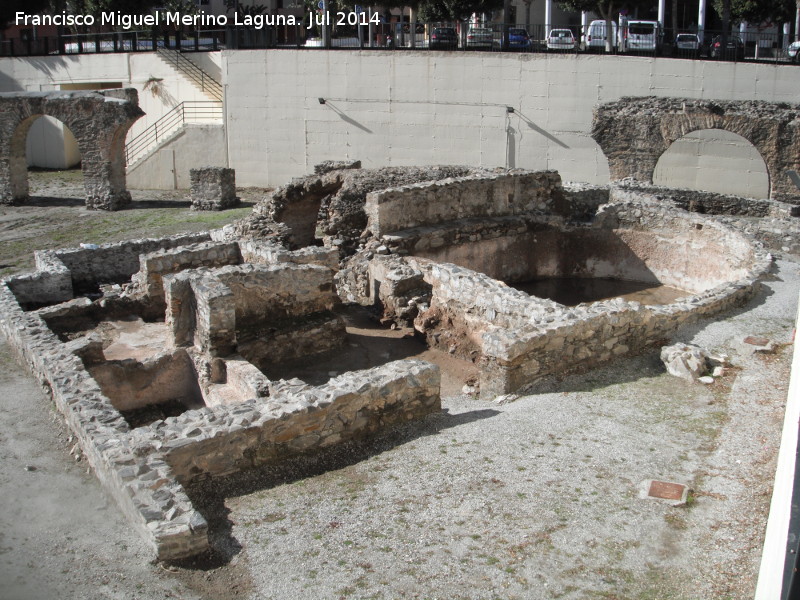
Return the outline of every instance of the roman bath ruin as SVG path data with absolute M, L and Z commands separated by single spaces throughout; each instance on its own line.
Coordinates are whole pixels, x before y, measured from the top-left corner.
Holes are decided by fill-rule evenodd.
M 485 401 L 520 392 L 545 377 L 580 372 L 657 347 L 679 329 L 741 305 L 755 294 L 772 261 L 769 251 L 796 237 L 797 193 L 787 186 L 779 171 L 798 164 L 798 107 L 714 105 L 675 100 L 655 107 L 651 99 L 625 99 L 618 105 L 598 107 L 594 131 L 618 178 L 608 186 L 563 183 L 558 172 L 444 166 L 365 169 L 356 161 L 329 162 L 271 192 L 243 221 L 209 232 L 36 253 L 36 272 L 6 278 L 0 287 L 3 333 L 39 381 L 47 387 L 100 481 L 161 560 L 173 561 L 205 552 L 209 544 L 207 519 L 192 504 L 184 487 L 326 448 L 440 411 L 443 380 L 452 381 L 451 364 L 462 365 L 471 390 Z M 638 103 L 654 121 L 647 129 L 668 139 L 711 118 L 742 129 L 741 110 L 778 119 L 772 144 L 781 149 L 768 159 L 774 199 L 758 200 L 653 186 L 643 144 L 657 157 L 658 143 L 648 139 L 626 148 L 610 145 L 619 128 L 614 119 Z M 373 328 L 405 333 L 378 341 L 386 352 L 367 352 L 351 326 L 355 317 L 374 321 Z M 414 342 L 429 360 L 390 351 L 400 341 Z M 206 170 L 210 180 L 232 179 L 233 174 Z M 119 201 L 123 186 L 108 192 Z

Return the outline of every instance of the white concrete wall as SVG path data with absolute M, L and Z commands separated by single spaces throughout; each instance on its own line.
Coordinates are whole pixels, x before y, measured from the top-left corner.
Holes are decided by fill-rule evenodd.
M 230 166 L 237 170 L 237 185 L 280 185 L 292 177 L 309 173 L 317 162 L 332 159 L 360 159 L 365 167 L 419 164 L 455 164 L 559 170 L 564 180 L 604 184 L 609 180 L 607 160 L 590 135 L 593 106 L 627 96 L 647 95 L 715 99 L 796 102 L 800 99 L 800 82 L 796 67 L 625 56 L 423 52 L 410 54 L 379 51 L 318 52 L 285 50 L 273 51 L 222 52 Z M 740 175 L 736 165 L 724 174 L 735 182 Z M 506 113 L 506 105 L 514 108 L 514 114 Z
M 744 138 L 734 133 L 717 129 L 709 129 L 694 132 L 676 141 L 659 159 L 654 174 L 653 183 L 681 189 L 696 189 L 756 198 L 769 198 L 769 177 L 765 162 L 756 148 Z M 736 173 L 737 177 L 730 177 L 731 170 Z
M 26 154 L 29 166 L 53 169 L 64 169 L 79 165 L 81 158 L 76 139 L 70 130 L 60 120 L 50 117 L 41 117 L 34 122 L 29 130 L 26 142 Z
M 225 151 L 224 127 L 220 124 L 215 125 L 194 123 L 188 123 L 162 144 L 151 154 L 128 169 L 126 178 L 128 189 L 190 189 L 189 169 L 210 166 L 227 166 Z
M 423 52 L 410 54 L 379 51 L 314 52 L 293 50 L 267 51 L 227 51 L 202 55 L 203 66 L 219 65 L 225 87 L 228 155 L 239 185 L 278 185 L 310 171 L 316 163 L 329 159 L 358 158 L 366 167 L 419 164 L 458 164 L 559 170 L 563 179 L 601 184 L 608 182 L 607 160 L 589 135 L 593 106 L 629 95 L 648 95 L 715 99 L 799 102 L 800 82 L 795 66 L 713 62 L 626 56 Z M 0 59 L 0 91 L 57 89 L 64 84 L 116 82 L 139 89 L 141 106 L 147 114 L 132 129 L 129 139 L 181 101 L 206 99 L 201 92 L 151 53 Z M 730 162 L 714 179 L 724 179 L 732 185 L 727 191 L 752 194 L 740 163 L 723 154 L 704 159 L 715 166 Z M 164 78 L 158 95 L 143 89 L 149 78 Z M 697 171 L 701 163 L 684 163 L 689 171 Z M 319 105 L 317 97 L 326 98 L 326 105 Z

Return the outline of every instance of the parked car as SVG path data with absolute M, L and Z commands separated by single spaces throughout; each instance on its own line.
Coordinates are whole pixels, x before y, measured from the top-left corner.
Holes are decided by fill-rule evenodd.
M 522 28 L 509 28 L 508 33 L 508 46 L 509 50 L 530 50 L 532 47 L 532 41 L 526 29 Z
M 787 51 L 788 56 L 790 60 L 796 63 L 800 63 L 800 41 L 796 41 L 789 45 Z
M 475 49 L 480 48 L 491 48 L 493 44 L 493 32 L 491 28 L 472 27 L 468 29 L 466 41 L 467 47 Z
M 682 33 L 676 34 L 675 43 L 675 53 L 681 57 L 689 57 L 694 58 L 698 56 L 701 44 L 699 38 L 696 34 Z
M 722 44 L 722 36 L 717 36 L 713 38 L 710 47 L 710 57 L 715 59 L 734 60 L 743 60 L 745 53 L 745 46 L 740 36 L 730 35 L 727 40 L 727 44 L 723 53 Z
M 606 20 L 592 20 L 587 29 L 584 40 L 584 46 L 587 51 L 604 51 L 606 46 Z M 612 41 L 612 48 L 617 49 L 619 44 L 618 25 L 616 21 L 612 21 L 613 38 Z
M 450 27 L 436 27 L 432 30 L 429 42 L 429 49 L 444 49 L 449 50 L 456 49 L 458 45 L 458 35 L 455 29 Z
M 571 30 L 567 29 L 552 29 L 548 35 L 547 40 L 547 50 L 574 50 L 576 46 L 575 38 Z
M 632 20 L 627 22 L 623 29 L 622 34 L 625 51 L 632 52 L 660 53 L 663 40 L 663 29 L 658 21 L 646 21 Z

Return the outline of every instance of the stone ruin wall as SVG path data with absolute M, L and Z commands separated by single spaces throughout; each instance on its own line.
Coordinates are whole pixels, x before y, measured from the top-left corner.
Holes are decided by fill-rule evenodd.
M 388 318 L 411 319 L 432 346 L 479 363 L 482 398 L 515 391 L 544 376 L 589 368 L 623 355 L 637 353 L 674 333 L 682 325 L 745 302 L 758 288 L 758 279 L 769 268 L 770 256 L 742 234 L 720 224 L 644 198 L 602 207 L 591 223 L 564 219 L 564 204 L 577 197 L 580 213 L 603 196 L 602 191 L 573 189 L 558 195 L 558 213 L 545 203 L 535 211 L 513 214 L 510 205 L 501 206 L 488 217 L 480 207 L 481 218 L 462 207 L 481 206 L 476 199 L 485 197 L 487 185 L 484 181 L 472 188 L 459 179 L 459 211 L 440 206 L 449 204 L 449 194 L 433 195 L 434 184 L 420 184 L 368 195 L 365 203 L 371 230 L 383 233 L 375 243 L 384 243 L 389 256 L 374 255 L 365 264 L 357 254 L 339 276 L 344 295 L 367 304 L 380 302 Z M 517 282 L 540 276 L 608 277 L 656 282 L 686 289 L 689 297 L 669 305 L 645 307 L 618 299 L 576 307 L 564 307 L 551 301 L 533 298 L 490 278 Z M 396 209 L 407 200 L 422 197 L 427 203 L 426 213 L 411 211 L 411 218 Z M 490 182 L 499 189 L 504 176 L 494 176 Z
M 152 545 L 157 558 L 171 560 L 199 553 L 208 547 L 207 523 L 191 504 L 182 486 L 365 435 L 380 428 L 439 410 L 439 369 L 426 363 L 402 360 L 374 370 L 340 375 L 322 386 L 268 380 L 250 361 L 232 352 L 237 345 L 238 317 L 259 318 L 247 293 L 231 291 L 244 279 L 282 272 L 275 264 L 287 265 L 285 273 L 326 271 L 324 281 L 312 278 L 320 295 L 332 292 L 332 272 L 343 266 L 335 280 L 344 299 L 375 303 L 413 323 L 432 346 L 478 362 L 482 398 L 521 389 L 543 376 L 585 369 L 635 352 L 672 334 L 679 326 L 737 305 L 753 294 L 770 257 L 739 234 L 708 219 L 645 200 L 632 200 L 614 188 L 620 202 L 596 211 L 609 195 L 608 189 L 561 185 L 556 173 L 463 174 L 451 182 L 461 199 L 458 209 L 450 205 L 446 182 L 409 185 L 407 178 L 381 173 L 377 181 L 401 181 L 401 187 L 379 192 L 367 175 L 351 169 L 331 198 L 320 199 L 320 216 L 334 221 L 315 225 L 329 246 L 291 250 L 273 242 L 286 236 L 286 226 L 268 220 L 262 206 L 251 220 L 220 232 L 37 254 L 38 273 L 8 279 L 0 285 L 0 307 L 5 315 L 0 327 L 40 380 L 48 385 L 98 476 Z M 719 255 L 720 271 L 700 282 L 690 269 L 685 284 L 694 294 L 670 305 L 645 307 L 618 299 L 569 308 L 527 295 L 473 270 L 412 256 L 422 248 L 443 253 L 443 248 L 485 244 L 496 252 L 510 252 L 503 239 L 532 239 L 557 232 L 572 236 L 574 248 L 583 240 L 617 236 L 645 257 L 647 248 L 720 239 L 735 251 Z M 160 303 L 167 308 L 167 323 L 172 333 L 169 353 L 186 352 L 208 406 L 132 429 L 77 356 L 91 354 L 91 343 L 62 343 L 48 325 L 80 315 L 109 314 Z M 647 270 L 661 278 L 687 266 L 688 254 L 679 265 L 662 260 L 667 254 L 654 252 L 644 258 Z M 94 302 L 73 297 L 76 290 L 123 282 L 130 277 L 132 283 Z M 433 225 L 397 210 L 406 198 L 423 198 Z M 64 304 L 26 311 L 20 306 L 36 299 Z M 239 400 L 231 403 L 218 391 L 227 385 Z M 242 228 L 250 234 L 244 240 L 230 239 Z M 296 182 L 294 192 L 318 185 Z M 489 215 L 481 202 L 494 197 Z M 359 222 L 364 226 L 357 236 L 349 227 Z M 586 274 L 596 274 L 597 268 L 584 265 Z M 579 254 L 572 265 L 591 258 Z
M 603 104 L 595 108 L 591 135 L 600 146 L 608 160 L 611 180 L 616 181 L 631 178 L 639 182 L 652 184 L 654 171 L 659 158 L 673 142 L 694 131 L 705 129 L 721 129 L 740 135 L 754 145 L 765 162 L 770 180 L 770 199 L 800 204 L 800 193 L 787 174 L 789 170 L 800 171 L 800 105 L 779 104 L 756 101 L 726 101 L 645 97 L 623 97 L 619 101 Z
M 279 460 L 298 453 L 315 451 L 345 440 L 360 438 L 386 426 L 417 418 L 440 409 L 438 367 L 419 361 L 397 361 L 369 371 L 342 374 L 319 388 L 299 383 L 268 381 L 247 362 L 232 355 L 227 373 L 231 383 L 247 395 L 235 404 L 200 408 L 132 430 L 110 398 L 102 390 L 78 355 L 93 343 L 62 343 L 47 322 L 97 311 L 112 313 L 130 306 L 131 298 L 112 294 L 94 303 L 85 298 L 25 312 L 12 291 L 18 279 L 13 277 L 0 283 L 0 306 L 4 315 L 0 328 L 34 374 L 50 391 L 56 404 L 75 433 L 88 462 L 124 512 L 153 548 L 154 556 L 160 560 L 176 560 L 208 549 L 207 522 L 193 507 L 181 484 Z M 141 240 L 84 250 L 88 253 L 100 251 L 109 261 L 101 277 L 117 281 L 123 276 L 110 265 L 126 269 L 132 248 L 150 248 L 153 240 Z M 163 247 L 172 247 L 175 256 L 216 261 L 227 242 L 193 245 L 187 252 L 179 237 L 163 239 Z M 50 279 L 41 273 L 36 277 L 26 276 L 18 287 L 34 298 L 37 284 L 50 291 Z M 244 253 L 263 256 L 285 256 L 285 250 L 259 251 L 252 242 Z M 299 252 L 298 263 L 310 262 L 314 253 L 330 261 L 329 251 Z M 170 264 L 160 249 L 154 253 L 160 259 L 148 262 L 145 254 L 141 259 L 151 267 Z M 289 260 L 290 268 L 317 271 L 323 267 L 295 265 Z M 56 252 L 43 262 L 58 263 Z M 232 277 L 238 267 L 222 267 Z M 82 250 L 67 251 L 73 260 Z M 166 282 L 180 276 L 167 274 Z M 60 262 L 58 270 L 70 272 Z
M 27 134 L 34 121 L 41 116 L 55 117 L 65 124 L 76 138 L 81 155 L 81 166 L 83 174 L 87 209 L 117 210 L 132 200 L 125 184 L 125 139 L 128 131 L 135 121 L 144 115 L 138 105 L 138 97 L 135 88 L 118 90 L 60 92 L 18 92 L 0 93 L 0 204 L 23 203 L 28 197 L 26 146 Z

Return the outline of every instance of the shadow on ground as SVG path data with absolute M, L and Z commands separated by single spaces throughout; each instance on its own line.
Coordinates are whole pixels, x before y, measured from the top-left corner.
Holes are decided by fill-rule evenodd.
M 446 430 L 475 421 L 490 418 L 500 413 L 489 408 L 454 414 L 444 410 L 417 422 L 398 426 L 364 440 L 347 442 L 311 455 L 303 455 L 286 459 L 278 465 L 271 465 L 185 486 L 193 505 L 208 520 L 210 550 L 201 555 L 172 563 L 177 568 L 205 571 L 217 569 L 231 562 L 242 550 L 241 544 L 232 534 L 233 524 L 229 518 L 230 511 L 224 502 L 227 498 L 247 495 L 347 467 L 422 437 L 438 434 Z

